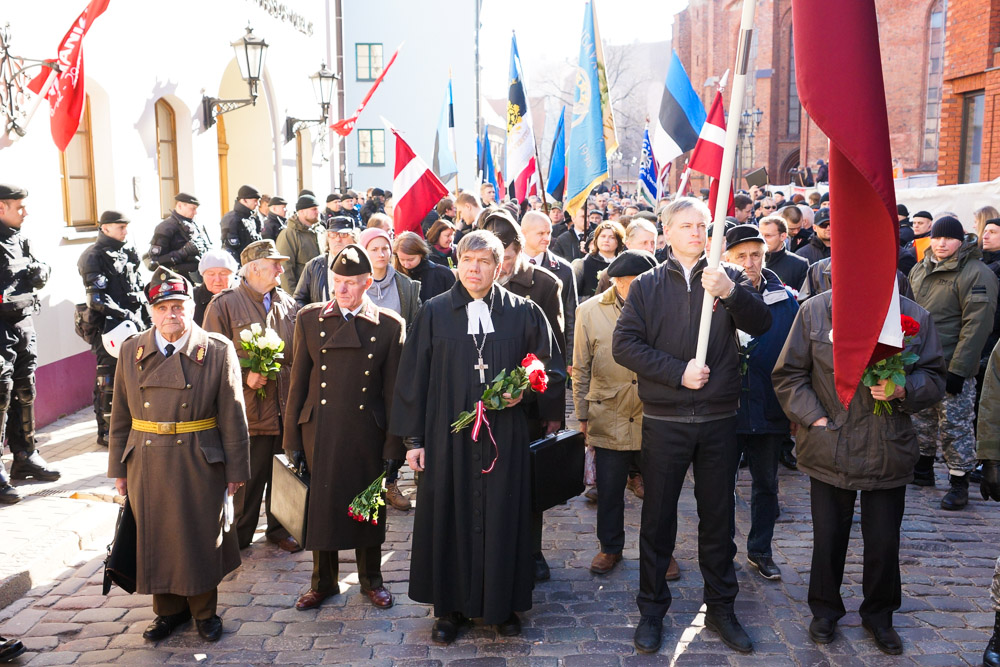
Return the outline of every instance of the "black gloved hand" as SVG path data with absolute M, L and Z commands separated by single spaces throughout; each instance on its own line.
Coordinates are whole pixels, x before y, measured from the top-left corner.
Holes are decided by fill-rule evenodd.
M 408 436 L 403 438 L 403 443 L 406 450 L 417 449 L 424 447 L 424 441 L 423 437 L 419 436 Z
M 285 452 L 286 456 L 293 466 L 300 477 L 308 476 L 308 468 L 306 462 L 305 452 L 301 450 L 290 451 L 286 450 Z
M 965 378 L 953 373 L 948 372 L 946 378 L 946 392 L 952 395 L 956 395 L 960 394 L 964 386 Z
M 1000 501 L 1000 461 L 990 460 L 984 460 L 982 463 L 982 478 L 980 484 L 980 488 L 981 494 L 984 500 L 989 500 Z

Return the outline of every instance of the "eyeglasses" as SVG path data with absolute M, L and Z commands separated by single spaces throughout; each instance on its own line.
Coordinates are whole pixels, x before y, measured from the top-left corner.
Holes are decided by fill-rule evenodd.
M 777 207 L 773 206 L 761 206 L 760 208 L 763 210 L 773 210 Z

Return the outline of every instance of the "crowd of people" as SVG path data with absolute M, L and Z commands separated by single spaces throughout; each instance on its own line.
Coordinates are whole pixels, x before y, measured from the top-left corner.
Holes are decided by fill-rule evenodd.
M 712 269 L 704 252 L 712 229 L 706 194 L 663 199 L 654 206 L 600 188 L 575 212 L 536 197 L 499 202 L 493 186 L 443 199 L 423 220 L 420 232 L 393 233 L 391 191 L 330 193 L 324 204 L 308 190 L 291 202 L 244 185 L 223 220 L 218 244 L 195 219 L 200 200 L 181 192 L 141 259 L 128 238 L 129 219 L 117 210 L 102 213 L 97 241 L 79 259 L 88 301 L 77 309 L 77 330 L 98 357 L 94 401 L 99 441 L 109 447 L 109 476 L 129 500 L 138 529 L 137 592 L 152 594 L 155 618 L 143 635 L 154 642 L 192 619 L 204 640 L 221 637 L 216 588 L 252 543 L 263 504 L 266 540 L 286 552 L 312 551 L 313 579 L 294 607 L 312 609 L 340 591 L 337 551 L 355 549 L 361 593 L 379 610 L 394 603 L 380 573 L 387 507 L 361 518 L 351 501 L 384 474 L 386 504 L 402 513 L 414 506 L 397 484 L 403 463 L 418 473 L 408 595 L 435 608 L 431 639 L 447 645 L 475 618 L 517 636 L 534 587 L 551 576 L 544 552 L 544 515 L 531 504 L 529 443 L 564 429 L 568 396 L 587 442 L 586 497 L 597 505 L 592 573 L 601 577 L 619 566 L 625 546 L 624 492 L 642 498 L 635 648 L 644 654 L 659 651 L 672 582 L 683 576 L 676 560 L 677 501 L 687 473 L 693 467 L 699 519 L 698 562 L 704 581 L 705 623 L 729 648 L 746 653 L 754 648 L 736 614 L 735 482 L 742 465 L 752 478 L 746 561 L 765 580 L 782 578 L 771 549 L 779 506 L 778 465 L 809 476 L 814 540 L 809 583 L 812 641 L 829 644 L 845 611 L 841 591 L 852 518 L 859 491 L 864 547 L 862 621 L 879 649 L 892 655 L 903 651 L 892 617 L 901 605 L 899 542 L 907 484 L 933 488 L 939 451 L 949 476 L 940 508 L 960 512 L 969 502 L 970 481 L 978 482 L 983 497 L 1000 501 L 1000 312 L 1000 211 L 984 206 L 966 226 L 953 213 L 899 210 L 900 312 L 918 327 L 907 339 L 906 381 L 860 385 L 848 407 L 839 402 L 833 380 L 830 196 L 792 196 L 758 187 L 736 193 L 725 227 L 725 263 Z M 49 272 L 21 232 L 27 191 L 0 184 L 0 242 L 5 250 L 0 326 L 5 338 L 0 375 L 0 405 L 14 458 L 10 478 L 59 478 L 34 447 L 35 334 L 31 320 Z M 546 366 L 548 384 L 541 392 L 507 393 L 473 430 L 451 428 L 458 414 L 475 406 L 498 373 L 518 367 L 532 354 Z M 311 485 L 302 543 L 272 513 L 273 456 L 282 453 Z M 992 593 L 998 625 L 983 657 L 987 665 L 1000 665 L 1000 558 Z M 714 299 L 705 364 L 694 358 L 704 295 Z M 283 350 L 280 371 L 255 367 L 255 335 Z M 0 502 L 17 503 L 20 495 L 0 466 Z

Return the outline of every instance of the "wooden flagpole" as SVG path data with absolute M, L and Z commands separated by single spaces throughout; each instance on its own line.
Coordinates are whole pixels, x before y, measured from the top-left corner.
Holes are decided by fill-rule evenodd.
M 719 266 L 724 238 L 725 222 L 735 163 L 735 156 L 738 138 L 739 120 L 743 111 L 749 55 L 755 11 L 755 0 L 742 0 L 742 12 L 740 30 L 732 88 L 723 158 L 720 173 L 719 187 L 714 215 L 713 232 L 707 267 L 715 269 Z M 704 365 L 706 360 L 713 309 L 715 298 L 705 291 L 695 358 L 699 365 Z

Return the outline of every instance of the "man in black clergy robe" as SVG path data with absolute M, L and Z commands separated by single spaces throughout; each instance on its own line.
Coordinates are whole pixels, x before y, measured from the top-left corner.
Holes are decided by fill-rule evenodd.
M 487 386 L 500 372 L 516 369 L 528 353 L 534 353 L 552 375 L 565 373 L 552 332 L 540 307 L 496 285 L 504 250 L 499 240 L 489 232 L 475 231 L 464 236 L 458 246 L 458 282 L 448 291 L 428 301 L 418 310 L 402 355 L 391 417 L 390 432 L 404 438 L 409 466 L 423 473 L 413 529 L 409 596 L 416 601 L 434 604 L 435 621 L 431 639 L 449 644 L 469 618 L 482 618 L 485 624 L 497 624 L 501 636 L 520 634 L 520 621 L 516 613 L 531 608 L 534 570 L 531 552 L 529 435 L 525 408 L 510 400 L 506 410 L 486 412 L 489 428 L 483 427 L 474 443 L 470 427 L 452 435 L 450 426 L 462 411 L 472 410 Z M 520 399 L 535 400 L 528 389 Z

